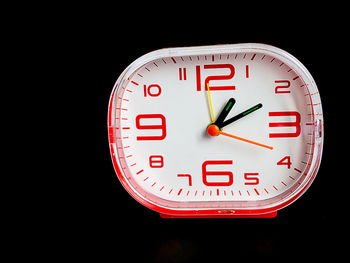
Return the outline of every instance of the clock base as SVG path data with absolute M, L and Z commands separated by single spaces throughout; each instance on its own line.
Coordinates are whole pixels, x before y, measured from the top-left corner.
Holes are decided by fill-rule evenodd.
M 272 211 L 274 212 L 271 212 L 263 214 L 257 214 L 237 215 L 231 215 L 233 214 L 225 215 L 182 215 L 184 216 L 178 215 L 172 215 L 160 213 L 160 217 L 163 218 L 275 218 L 277 215 L 277 211 Z

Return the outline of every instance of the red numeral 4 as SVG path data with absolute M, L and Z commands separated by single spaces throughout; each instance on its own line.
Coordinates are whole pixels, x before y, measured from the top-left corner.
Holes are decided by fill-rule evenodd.
M 287 156 L 281 159 L 281 160 L 277 162 L 277 165 L 287 165 L 288 169 L 290 169 L 292 163 L 291 162 L 291 157 L 289 156 Z

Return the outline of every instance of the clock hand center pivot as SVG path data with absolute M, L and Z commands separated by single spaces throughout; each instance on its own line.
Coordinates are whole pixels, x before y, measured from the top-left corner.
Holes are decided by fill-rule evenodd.
M 210 136 L 218 136 L 220 134 L 220 130 L 218 126 L 214 124 L 212 124 L 208 126 L 207 131 Z

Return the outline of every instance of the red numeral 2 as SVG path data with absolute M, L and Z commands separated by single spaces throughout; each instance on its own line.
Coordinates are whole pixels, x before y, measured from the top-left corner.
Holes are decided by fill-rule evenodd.
M 294 111 L 286 112 L 269 112 L 269 116 L 271 117 L 278 116 L 294 116 L 296 121 L 292 122 L 277 122 L 269 123 L 269 127 L 295 127 L 295 132 L 274 133 L 270 133 L 269 136 L 270 138 L 274 138 L 293 137 L 297 137 L 300 135 L 301 131 L 300 120 L 301 122 L 301 117 L 299 113 Z
M 235 69 L 233 65 L 229 64 L 211 64 L 209 65 L 204 65 L 204 69 L 227 69 L 229 70 L 229 74 L 225 75 L 218 75 L 208 76 L 205 80 L 205 88 L 207 91 L 207 84 L 209 84 L 210 89 L 213 90 L 235 90 L 235 86 L 211 86 L 208 81 L 217 80 L 228 80 L 233 78 L 235 74 Z M 201 70 L 200 65 L 196 66 L 196 77 L 197 91 L 201 91 Z
M 290 86 L 290 81 L 286 80 L 276 80 L 275 83 L 278 84 L 285 84 L 283 85 L 279 85 L 275 87 L 275 92 L 276 94 L 281 93 L 289 93 L 291 92 L 289 88 Z

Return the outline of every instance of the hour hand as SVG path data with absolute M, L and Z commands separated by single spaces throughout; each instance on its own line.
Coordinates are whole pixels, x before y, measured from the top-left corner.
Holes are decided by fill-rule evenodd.
M 222 124 L 223 124 L 225 119 L 229 113 L 235 103 L 236 102 L 234 98 L 230 98 L 224 107 L 220 114 L 215 122 L 215 123 L 219 128 L 223 127 Z

